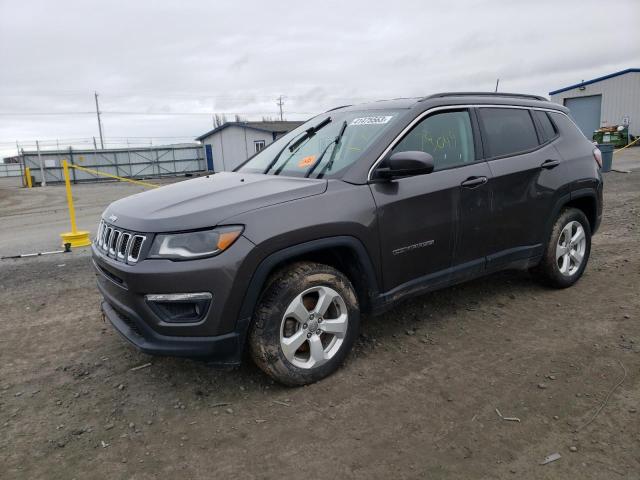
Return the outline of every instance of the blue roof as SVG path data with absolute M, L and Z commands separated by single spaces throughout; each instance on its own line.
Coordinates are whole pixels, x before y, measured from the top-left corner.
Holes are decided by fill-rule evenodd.
M 625 70 L 624 70 L 613 73 L 590 80 L 581 82 L 573 85 L 549 92 L 549 96 L 570 90 L 591 84 L 605 80 L 611 78 L 629 73 L 636 72 L 640 72 L 640 68 L 630 68 Z

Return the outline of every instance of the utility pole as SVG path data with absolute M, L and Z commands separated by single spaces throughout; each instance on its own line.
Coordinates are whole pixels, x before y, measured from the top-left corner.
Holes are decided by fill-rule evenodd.
M 495 90 L 496 94 L 498 92 L 498 88 L 500 79 L 498 78 L 496 82 Z
M 281 94 L 278 99 L 277 104 L 279 108 L 280 116 L 280 121 L 283 121 L 283 112 L 284 98 Z
M 100 141 L 101 145 L 101 149 L 104 149 L 103 135 L 99 107 L 98 100 L 98 96 L 97 92 L 94 92 L 95 101 L 97 118 L 99 131 Z
M 37 153 L 39 161 L 40 172 L 41 176 L 41 187 L 46 187 L 46 181 L 44 169 L 43 165 L 43 161 L 42 159 L 38 140 L 36 140 Z

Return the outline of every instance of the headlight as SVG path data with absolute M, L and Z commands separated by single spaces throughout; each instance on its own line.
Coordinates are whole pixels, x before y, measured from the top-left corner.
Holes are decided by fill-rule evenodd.
M 222 252 L 231 246 L 243 231 L 243 226 L 230 226 L 208 230 L 185 233 L 167 234 L 160 234 L 156 235 L 149 255 L 150 258 L 163 258 L 181 260 L 195 259 L 213 256 Z

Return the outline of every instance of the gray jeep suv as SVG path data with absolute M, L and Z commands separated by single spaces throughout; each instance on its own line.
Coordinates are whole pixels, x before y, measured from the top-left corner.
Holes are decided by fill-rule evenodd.
M 601 153 L 582 135 L 563 107 L 534 96 L 513 94 L 448 93 L 413 99 L 399 99 L 337 108 L 313 118 L 256 154 L 233 172 L 217 173 L 117 200 L 105 210 L 92 249 L 104 313 L 115 329 L 140 350 L 153 354 L 202 357 L 224 364 L 239 364 L 246 344 L 259 368 L 286 385 L 300 385 L 319 380 L 334 371 L 347 356 L 357 336 L 361 313 L 378 314 L 402 299 L 505 269 L 528 269 L 552 287 L 565 288 L 578 281 L 588 262 L 592 235 L 599 226 L 602 210 Z

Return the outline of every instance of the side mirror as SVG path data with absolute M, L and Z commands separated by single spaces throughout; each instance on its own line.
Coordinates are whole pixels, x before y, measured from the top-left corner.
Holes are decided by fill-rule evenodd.
M 434 169 L 434 158 L 429 154 L 422 151 L 405 151 L 403 152 L 398 152 L 392 155 L 375 170 L 375 178 L 389 180 L 397 178 L 427 174 L 431 173 Z

